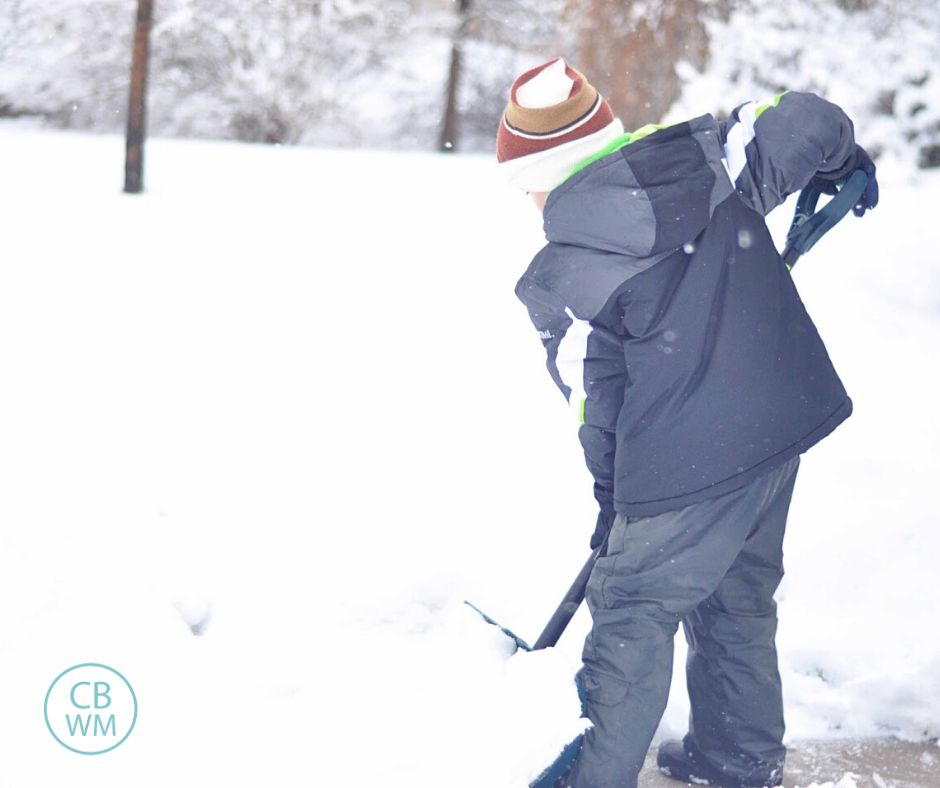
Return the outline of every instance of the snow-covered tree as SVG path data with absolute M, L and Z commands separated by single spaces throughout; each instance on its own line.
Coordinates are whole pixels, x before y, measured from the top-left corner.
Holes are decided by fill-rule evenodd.
M 442 11 L 431 7 L 415 14 L 416 0 L 192 0 L 160 0 L 156 3 L 151 53 L 150 124 L 153 133 L 276 142 L 318 141 L 339 144 L 385 144 L 399 127 L 385 110 L 395 103 L 398 116 L 409 116 L 409 98 L 416 87 L 408 72 L 414 60 L 406 45 L 428 52 L 428 29 L 441 28 Z M 125 115 L 134 0 L 11 0 L 0 9 L 0 107 L 41 115 L 59 125 L 102 130 L 120 130 Z M 428 128 L 435 126 L 437 117 L 418 119 Z M 441 69 L 434 68 L 435 85 L 444 77 Z
M 916 161 L 923 167 L 940 167 L 940 0 L 806 0 L 781 4 L 773 0 L 738 0 L 738 7 L 726 20 L 715 14 L 707 25 L 710 44 L 708 66 L 702 70 L 692 63 L 680 64 L 679 72 L 684 84 L 683 94 L 669 115 L 676 119 L 705 111 L 727 113 L 739 102 L 789 89 L 806 89 L 816 91 L 844 107 L 855 120 L 857 137 L 876 154 L 882 152 Z
M 0 6 L 0 107 L 14 113 L 40 114 L 60 126 L 111 131 L 120 127 L 126 110 L 131 44 L 135 4 L 133 0 L 57 0 L 53 3 L 40 0 L 5 0 Z
M 243 140 L 271 142 L 300 142 L 314 139 L 356 143 L 367 136 L 355 107 L 361 82 L 383 72 L 388 55 L 390 31 L 399 29 L 407 11 L 407 3 L 390 0 L 381 4 L 359 0 L 172 0 L 154 30 L 154 73 L 152 118 L 156 127 L 188 136 L 228 136 Z

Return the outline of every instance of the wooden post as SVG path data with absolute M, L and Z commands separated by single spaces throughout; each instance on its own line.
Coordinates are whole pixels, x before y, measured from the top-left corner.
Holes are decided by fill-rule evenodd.
M 146 127 L 146 96 L 150 30 L 152 20 L 153 0 L 138 0 L 132 60 L 126 140 L 125 182 L 124 193 L 140 193 L 143 189 L 143 149 Z
M 456 152 L 458 129 L 458 121 L 457 100 L 461 73 L 462 57 L 461 46 L 467 24 L 470 5 L 470 0 L 460 0 L 458 10 L 460 21 L 454 36 L 452 46 L 442 127 L 438 147 L 441 152 Z

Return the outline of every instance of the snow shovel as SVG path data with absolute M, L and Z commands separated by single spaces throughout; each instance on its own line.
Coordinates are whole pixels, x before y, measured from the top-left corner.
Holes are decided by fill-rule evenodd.
M 787 235 L 785 248 L 781 256 L 788 268 L 792 270 L 800 256 L 810 250 L 820 238 L 840 221 L 859 201 L 868 183 L 868 175 L 862 170 L 858 169 L 851 173 L 839 190 L 823 208 L 816 213 L 816 206 L 822 192 L 812 183 L 802 190 L 799 196 L 794 217 Z
M 525 651 L 534 651 L 555 646 L 583 600 L 588 580 L 595 563 L 606 548 L 608 532 L 601 544 L 594 549 L 534 644 L 530 645 L 511 630 L 501 625 L 467 600 L 465 603 L 474 610 L 488 623 L 497 627 L 516 644 L 517 649 Z

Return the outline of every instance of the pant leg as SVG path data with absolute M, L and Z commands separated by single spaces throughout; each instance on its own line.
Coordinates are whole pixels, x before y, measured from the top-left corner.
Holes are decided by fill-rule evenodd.
M 684 742 L 689 750 L 729 775 L 757 785 L 782 770 L 785 757 L 782 695 L 775 643 L 777 620 L 773 596 L 783 576 L 783 537 L 798 466 L 798 458 L 782 468 L 776 485 L 767 489 L 768 500 L 735 561 L 714 592 L 682 621 L 689 645 L 687 681 L 691 706 L 690 731 Z
M 732 493 L 657 516 L 631 520 L 618 515 L 612 529 L 606 556 L 598 559 L 588 584 L 586 599 L 593 618 L 593 627 L 586 640 L 578 680 L 584 693 L 587 715 L 592 722 L 566 784 L 575 788 L 634 788 L 651 740 L 665 708 L 671 679 L 673 638 L 681 620 L 714 593 L 740 553 L 780 483 L 781 468 Z

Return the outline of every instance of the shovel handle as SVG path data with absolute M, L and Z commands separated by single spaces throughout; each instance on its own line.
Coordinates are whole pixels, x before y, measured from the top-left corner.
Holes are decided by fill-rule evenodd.
M 816 206 L 821 194 L 820 190 L 811 184 L 802 190 L 799 196 L 794 217 L 787 235 L 785 248 L 781 256 L 788 267 L 792 269 L 799 257 L 810 250 L 820 238 L 840 221 L 858 202 L 866 188 L 869 178 L 863 170 L 859 169 L 852 172 L 836 194 L 822 209 L 816 212 Z

